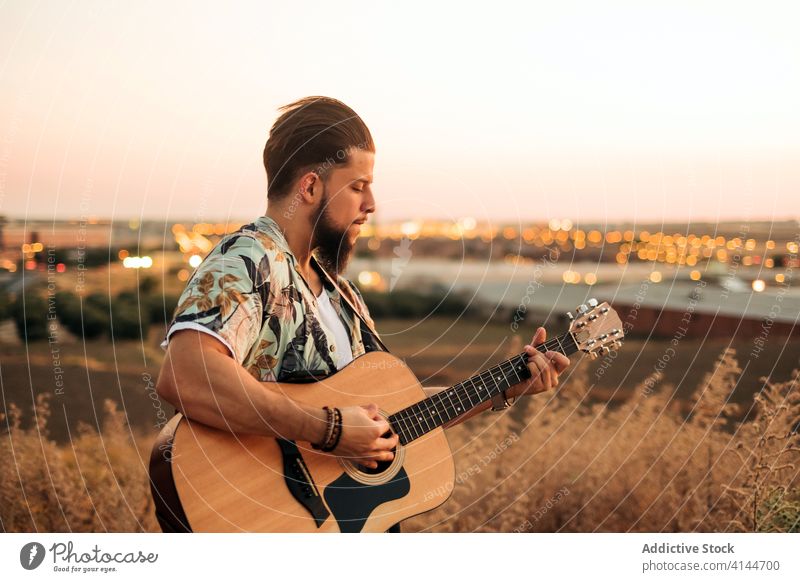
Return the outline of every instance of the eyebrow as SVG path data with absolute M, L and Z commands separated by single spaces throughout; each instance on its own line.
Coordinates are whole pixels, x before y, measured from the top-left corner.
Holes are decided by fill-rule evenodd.
M 361 182 L 365 184 L 371 184 L 372 182 L 372 180 L 368 180 L 364 178 L 359 178 L 353 181 L 354 182 Z

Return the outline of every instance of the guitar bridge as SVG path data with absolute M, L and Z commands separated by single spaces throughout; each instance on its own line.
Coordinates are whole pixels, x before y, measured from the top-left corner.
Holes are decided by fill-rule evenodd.
M 318 528 L 323 524 L 330 515 L 330 513 L 323 502 L 319 491 L 295 442 L 278 438 L 277 440 L 282 452 L 284 468 L 284 478 L 290 492 L 297 502 L 301 505 L 310 513 Z

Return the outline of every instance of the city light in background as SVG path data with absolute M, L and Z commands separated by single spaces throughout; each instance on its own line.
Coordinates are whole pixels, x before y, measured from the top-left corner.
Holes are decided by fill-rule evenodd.
M 733 270 L 740 276 L 750 277 L 752 289 L 757 292 L 779 287 L 791 279 L 793 269 L 800 267 L 797 231 L 792 229 L 792 222 L 784 222 L 781 230 L 765 225 L 776 238 L 764 238 L 762 226 L 750 236 L 727 236 L 714 232 L 666 232 L 617 228 L 603 230 L 598 226 L 584 228 L 568 219 L 553 218 L 549 222 L 514 226 L 482 221 L 468 215 L 453 222 L 438 220 L 410 220 L 377 224 L 366 223 L 361 230 L 358 247 L 377 257 L 393 254 L 402 244 L 430 244 L 449 249 L 448 254 L 458 261 L 481 260 L 474 250 L 487 247 L 507 249 L 494 258 L 520 269 L 532 268 L 553 251 L 558 252 L 560 279 L 564 284 L 592 286 L 612 283 L 625 273 L 627 265 L 653 265 L 647 276 L 651 283 L 671 282 L 670 272 L 680 273 L 680 278 L 692 281 L 714 278 Z M 175 247 L 175 252 L 167 249 L 156 251 L 168 264 L 181 266 L 172 274 L 184 283 L 210 250 L 226 235 L 238 231 L 244 223 L 177 223 L 159 228 L 167 237 L 167 247 Z M 58 242 L 46 228 L 35 233 L 40 242 L 20 244 L 27 269 L 46 269 L 45 252 L 49 245 Z M 120 248 L 116 257 L 125 268 L 150 269 L 155 265 L 153 256 L 136 254 L 136 249 Z M 386 291 L 389 285 L 385 275 L 372 268 L 353 273 L 362 288 Z M 120 230 L 149 245 L 158 245 L 158 238 L 150 234 L 142 235 L 142 224 L 120 226 Z M 109 237 L 111 223 L 97 223 L 93 226 L 103 240 L 122 239 L 120 234 Z M 19 222 L 6 230 L 6 239 L 21 238 L 28 223 Z M 13 252 L 0 262 L 0 270 L 14 272 L 18 266 L 10 257 Z M 158 233 L 157 222 L 147 228 Z M 69 268 L 60 262 L 59 273 Z M 429 254 L 423 251 L 417 260 Z M 463 247 L 477 242 L 477 247 Z

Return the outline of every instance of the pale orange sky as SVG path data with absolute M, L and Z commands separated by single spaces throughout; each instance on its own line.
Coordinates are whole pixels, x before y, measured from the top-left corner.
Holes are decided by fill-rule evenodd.
M 0 14 L 0 214 L 16 217 L 73 218 L 82 215 L 202 220 L 246 220 L 264 212 L 266 201 L 261 151 L 278 106 L 311 93 L 334 96 L 351 105 L 369 125 L 377 144 L 375 188 L 380 219 L 439 217 L 530 221 L 566 216 L 576 221 L 782 219 L 800 217 L 800 54 L 795 3 L 616 2 L 478 3 L 439 8 L 432 2 L 387 4 L 334 2 L 309 3 L 303 10 L 288 3 L 186 3 L 30 2 L 20 0 L 3 3 Z

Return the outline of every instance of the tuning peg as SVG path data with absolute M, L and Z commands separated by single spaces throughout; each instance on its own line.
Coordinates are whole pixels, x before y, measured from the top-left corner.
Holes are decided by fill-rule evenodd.
M 615 349 L 620 349 L 622 345 L 622 341 L 618 340 L 612 343 L 614 344 Z
M 595 351 L 590 351 L 589 354 L 592 360 L 596 360 L 598 357 L 599 356 L 597 352 Z
M 568 311 L 566 314 L 566 315 L 570 321 L 573 321 L 574 319 L 574 317 L 572 313 Z
M 603 346 L 600 350 L 603 355 L 608 355 L 610 352 L 611 351 L 609 347 L 607 346 Z
M 597 307 L 598 303 L 597 299 L 593 298 L 592 298 L 587 301 L 588 305 L 592 308 Z
M 577 312 L 582 315 L 586 313 L 589 310 L 588 307 L 584 304 L 577 306 Z

